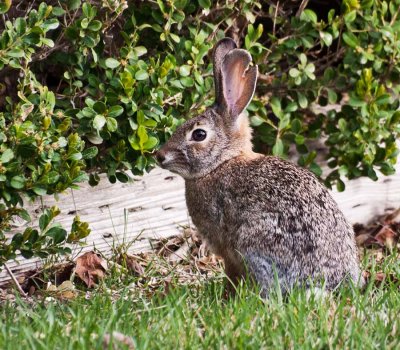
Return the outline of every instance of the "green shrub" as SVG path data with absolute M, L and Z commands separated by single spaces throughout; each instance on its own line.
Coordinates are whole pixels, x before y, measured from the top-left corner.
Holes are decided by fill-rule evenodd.
M 315 161 L 316 152 L 308 146 L 310 140 L 322 140 L 327 146 L 327 160 L 332 172 L 324 179 L 328 187 L 335 183 L 339 190 L 345 189 L 341 177 L 356 178 L 364 175 L 376 180 L 376 170 L 386 174 L 393 174 L 398 151 L 395 143 L 400 131 L 400 116 L 398 96 L 400 88 L 400 1 L 344 0 L 340 6 L 331 1 L 261 2 L 250 0 L 212 2 L 208 0 L 131 1 L 119 0 L 87 1 L 62 0 L 43 3 L 38 1 L 22 2 L 17 6 L 5 1 L 0 7 L 4 20 L 0 41 L 0 218 L 0 239 L 4 252 L 9 245 L 3 232 L 9 228 L 10 218 L 15 215 L 27 216 L 19 207 L 23 205 L 23 197 L 33 198 L 47 194 L 56 194 L 87 180 L 94 186 L 99 182 L 98 172 L 106 172 L 111 182 L 128 182 L 128 173 L 139 174 L 154 167 L 153 151 L 170 136 L 173 131 L 183 120 L 199 113 L 213 102 L 213 83 L 209 52 L 215 42 L 226 35 L 232 36 L 251 53 L 261 72 L 255 97 L 248 109 L 255 132 L 255 144 L 260 151 L 285 157 L 291 144 L 298 151 L 300 164 L 321 175 L 321 169 Z M 314 107 L 338 103 L 341 109 L 320 113 Z

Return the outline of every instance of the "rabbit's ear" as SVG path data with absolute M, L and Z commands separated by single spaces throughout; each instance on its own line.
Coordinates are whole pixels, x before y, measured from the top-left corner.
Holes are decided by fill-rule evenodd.
M 223 104 L 231 118 L 235 118 L 245 109 L 250 102 L 254 94 L 258 72 L 258 66 L 248 66 L 252 60 L 251 55 L 246 50 L 240 49 L 234 49 L 228 52 L 223 60 L 221 69 L 222 77 Z
M 236 48 L 236 43 L 230 38 L 221 39 L 215 46 L 213 53 L 213 65 L 214 81 L 216 101 L 216 106 L 223 106 L 224 98 L 222 88 L 222 74 L 221 72 L 223 61 L 228 52 Z

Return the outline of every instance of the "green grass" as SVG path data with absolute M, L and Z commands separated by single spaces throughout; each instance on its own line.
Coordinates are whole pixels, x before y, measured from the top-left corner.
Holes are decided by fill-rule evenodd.
M 136 281 L 131 278 L 123 283 L 115 274 L 108 278 L 94 291 L 88 300 L 82 295 L 70 301 L 44 300 L 31 304 L 20 299 L 13 303 L 1 305 L 0 349 L 102 349 L 104 334 L 118 331 L 132 338 L 137 349 L 324 349 L 400 349 L 400 292 L 398 282 L 400 271 L 398 259 L 394 253 L 377 266 L 372 258 L 365 262 L 372 273 L 372 278 L 365 291 L 361 292 L 344 286 L 326 298 L 307 297 L 305 290 L 296 290 L 286 298 L 282 298 L 277 291 L 267 300 L 261 299 L 255 289 L 246 285 L 239 287 L 236 296 L 226 299 L 221 276 L 217 276 L 193 285 L 174 285 L 174 277 L 166 291 L 163 283 L 151 293 L 149 285 L 143 286 L 143 290 L 126 285 Z M 383 271 L 392 279 L 378 285 L 372 280 L 376 271 Z M 119 349 L 125 348 L 120 344 Z

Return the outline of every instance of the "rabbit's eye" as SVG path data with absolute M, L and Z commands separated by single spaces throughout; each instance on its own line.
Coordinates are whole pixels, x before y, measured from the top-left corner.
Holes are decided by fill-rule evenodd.
M 197 141 L 197 142 L 205 140 L 205 139 L 207 135 L 206 131 L 202 129 L 197 129 L 193 131 L 192 136 L 192 140 Z

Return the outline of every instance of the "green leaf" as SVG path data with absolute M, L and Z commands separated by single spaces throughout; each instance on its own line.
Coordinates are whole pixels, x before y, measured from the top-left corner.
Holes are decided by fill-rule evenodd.
M 20 189 L 24 188 L 25 184 L 25 179 L 21 176 L 14 176 L 13 178 L 12 176 L 10 183 L 12 187 L 16 189 Z
M 371 166 L 368 170 L 368 176 L 371 180 L 376 181 L 378 180 L 378 177 L 375 171 Z
M 321 31 L 320 34 L 320 36 L 325 45 L 329 47 L 330 46 L 331 46 L 333 39 L 332 35 L 330 33 Z
M 135 73 L 135 79 L 139 81 L 146 80 L 148 78 L 148 74 L 147 71 L 143 70 L 140 70 Z
M 142 155 L 137 158 L 136 163 L 135 165 L 138 170 L 143 171 L 145 168 L 147 164 L 147 158 Z
M 304 71 L 309 79 L 313 80 L 317 79 L 316 78 L 314 74 L 315 68 L 314 64 L 311 63 L 309 64 L 305 67 Z
M 128 140 L 131 146 L 134 150 L 138 151 L 140 150 L 140 146 L 138 137 L 135 135 L 129 135 L 128 138 Z
M 50 39 L 46 38 L 42 38 L 41 41 L 42 44 L 52 48 L 53 46 L 54 48 L 54 41 Z
M 285 111 L 286 113 L 290 113 L 295 112 L 298 108 L 298 106 L 296 102 L 291 102 L 286 106 Z
M 158 142 L 158 139 L 156 137 L 152 136 L 150 136 L 147 141 L 143 144 L 143 149 L 148 150 L 153 149 L 157 146 Z
M 10 9 L 12 2 L 12 0 L 3 0 L 0 4 L 0 14 L 4 14 L 5 13 Z
M 328 98 L 329 103 L 331 104 L 335 104 L 337 101 L 337 95 L 335 91 L 329 88 L 327 88 Z
M 59 21 L 55 18 L 51 18 L 53 19 L 49 19 L 43 22 L 42 26 L 46 31 L 49 30 L 53 30 L 59 27 Z
M 140 145 L 143 146 L 143 144 L 147 142 L 148 138 L 148 135 L 146 129 L 143 125 L 141 125 L 138 127 L 137 134 L 138 136 L 140 141 Z
M 52 8 L 52 14 L 58 17 L 61 16 L 62 16 L 66 13 L 64 9 L 61 7 L 60 7 L 57 6 Z
M 123 113 L 124 111 L 123 107 L 118 105 L 109 107 L 107 115 L 110 117 L 117 117 Z
M 281 104 L 280 100 L 276 97 L 275 96 L 271 98 L 270 103 L 273 112 L 279 119 L 282 115 L 282 111 Z
M 318 19 L 317 20 L 317 16 L 315 12 L 309 9 L 305 9 L 302 13 L 301 12 L 300 19 L 307 22 L 312 22 L 310 23 L 316 24 Z
M 107 119 L 107 129 L 111 132 L 115 132 L 117 130 L 118 126 L 117 120 L 115 118 L 109 117 Z
M 274 145 L 272 150 L 273 154 L 274 155 L 278 156 L 282 156 L 284 152 L 284 146 L 282 141 L 279 137 L 276 141 L 275 145 Z
M 199 5 L 203 8 L 205 9 L 209 9 L 211 6 L 211 0 L 198 0 Z
M 177 43 L 181 42 L 180 41 L 180 37 L 178 35 L 171 33 L 170 32 L 170 36 L 174 42 L 175 41 Z
M 289 71 L 289 75 L 294 78 L 298 77 L 300 75 L 300 71 L 299 70 L 295 68 L 291 68 Z
M 194 82 L 193 78 L 189 77 L 182 77 L 180 80 L 183 86 L 186 87 L 192 87 L 194 84 Z
M 88 27 L 91 31 L 99 31 L 102 27 L 102 23 L 98 20 L 95 20 L 91 21 Z
M 305 108 L 308 106 L 308 101 L 306 97 L 303 93 L 299 92 L 297 92 L 299 106 L 304 109 Z
M 87 29 L 89 24 L 89 19 L 87 18 L 83 18 L 81 22 L 80 21 L 80 25 L 83 29 Z
M 41 186 L 37 185 L 38 186 L 34 186 L 32 189 L 34 193 L 40 196 L 43 196 L 47 194 L 47 190 L 45 186 Z
M 265 121 L 265 120 L 260 117 L 256 115 L 252 115 L 250 119 L 251 125 L 256 127 L 261 125 L 266 122 Z
M 303 53 L 302 52 L 299 56 L 300 61 L 302 66 L 304 66 L 305 67 L 307 63 L 307 56 Z
M 78 161 L 82 159 L 82 153 L 80 152 L 77 152 L 70 154 L 68 157 L 69 160 Z
M 1 158 L 0 159 L 3 164 L 7 163 L 12 159 L 14 158 L 14 154 L 12 150 L 10 149 L 6 149 L 1 156 Z
M 391 164 L 384 163 L 380 168 L 381 173 L 387 176 L 395 174 L 396 170 Z
M 383 94 L 377 98 L 375 102 L 378 105 L 382 105 L 386 104 L 391 103 L 391 101 L 392 99 L 390 94 Z
M 25 56 L 25 52 L 21 49 L 13 49 L 11 50 L 7 52 L 6 52 L 8 56 L 16 58 L 20 58 Z
M 67 234 L 66 230 L 61 227 L 57 226 L 53 227 L 52 227 L 46 232 L 46 236 L 50 237 L 53 239 L 53 243 L 55 244 L 59 244 L 65 240 L 67 236 Z
M 107 108 L 107 107 L 104 102 L 98 101 L 94 103 L 93 106 L 94 111 L 98 113 L 98 114 L 102 114 L 106 112 Z M 91 116 L 91 114 L 88 114 L 88 116 Z
M 67 239 L 67 243 L 72 243 L 77 242 L 82 239 L 86 237 L 90 234 L 91 231 L 87 222 L 83 222 L 81 221 L 79 216 L 75 216 L 71 227 L 71 233 L 68 235 Z
M 187 65 L 182 65 L 179 69 L 179 74 L 184 77 L 189 76 L 190 74 L 191 67 Z
M 107 68 L 114 69 L 118 67 L 119 65 L 120 67 L 120 62 L 117 60 L 113 58 L 108 58 L 105 60 L 105 64 Z
M 129 176 L 123 172 L 117 172 L 115 175 L 118 181 L 122 182 L 120 183 L 125 183 L 129 182 Z
M 83 159 L 91 159 L 97 156 L 98 152 L 98 148 L 94 146 L 93 146 L 86 149 L 82 152 L 82 155 Z
M 134 47 L 133 49 L 138 57 L 140 57 L 146 54 L 147 52 L 147 51 L 146 47 L 142 46 L 136 46 L 138 47 Z
M 79 8 L 81 4 L 81 0 L 68 0 L 68 9 L 71 10 L 75 10 Z
M 51 218 L 46 212 L 42 214 L 39 219 L 39 227 L 41 231 L 44 231 L 47 227 L 49 224 L 51 220 Z
M 304 136 L 302 135 L 296 135 L 295 138 L 295 143 L 299 145 L 300 145 L 304 144 L 305 140 Z
M 344 32 L 342 36 L 343 39 L 345 43 L 349 46 L 353 48 L 356 48 L 358 45 L 359 47 L 359 42 L 356 36 L 351 32 Z
M 19 208 L 17 215 L 24 220 L 28 222 L 32 221 L 31 220 L 31 218 L 27 210 L 21 208 L 20 210 Z
M 322 170 L 320 166 L 319 166 L 314 162 L 312 163 L 311 164 L 309 168 L 317 177 L 320 177 L 322 174 Z
M 295 133 L 299 133 L 301 130 L 302 126 L 300 120 L 296 118 L 295 120 L 294 118 L 291 124 L 291 130 Z
M 353 22 L 356 18 L 357 14 L 356 10 L 352 10 L 354 11 L 351 11 L 344 15 L 344 20 L 346 25 L 348 25 Z
M 18 17 L 15 21 L 15 27 L 16 29 L 18 34 L 21 35 L 25 33 L 26 29 L 26 22 L 24 18 Z
M 356 96 L 351 96 L 349 100 L 349 105 L 353 107 L 362 107 L 366 105 L 366 103 L 365 101 L 355 97 Z
M 345 132 L 347 128 L 347 123 L 345 119 L 344 118 L 340 118 L 338 121 L 338 127 L 340 131 Z
M 47 174 L 46 174 L 44 178 L 47 184 L 53 184 L 57 182 L 59 180 L 60 176 L 56 171 L 51 171 Z
M 343 181 L 339 179 L 338 179 L 336 183 L 336 187 L 338 191 L 339 192 L 343 192 L 345 189 L 345 185 Z
M 106 118 L 102 115 L 98 114 L 99 115 L 96 115 L 93 121 L 93 127 L 97 130 L 101 130 L 104 126 L 106 122 Z

